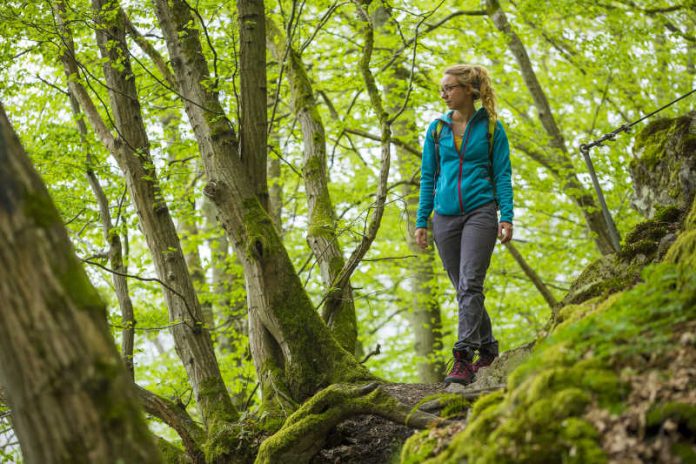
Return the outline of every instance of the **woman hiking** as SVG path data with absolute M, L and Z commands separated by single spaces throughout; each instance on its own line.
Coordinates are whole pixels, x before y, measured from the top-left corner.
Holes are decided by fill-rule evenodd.
M 492 333 L 491 321 L 484 305 L 483 285 L 497 236 L 504 244 L 513 238 L 513 199 L 508 139 L 502 126 L 497 120 L 495 96 L 488 71 L 483 66 L 458 64 L 446 69 L 440 83 L 440 95 L 450 110 L 432 122 L 427 131 L 422 156 L 419 206 L 417 216 L 415 238 L 418 246 L 427 248 L 427 221 L 433 209 L 433 238 L 445 269 L 456 290 L 458 306 L 458 337 L 453 349 L 454 363 L 444 382 L 468 384 L 475 380 L 475 374 L 480 368 L 490 365 L 498 355 L 498 343 Z M 482 106 L 477 110 L 474 103 L 480 100 Z M 497 206 L 501 212 L 498 222 Z

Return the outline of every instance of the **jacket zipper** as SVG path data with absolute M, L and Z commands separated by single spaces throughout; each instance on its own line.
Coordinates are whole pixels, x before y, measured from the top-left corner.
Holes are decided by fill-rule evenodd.
M 466 140 L 463 140 L 459 158 L 460 160 L 459 166 L 458 185 L 458 191 L 460 211 L 463 215 L 464 209 L 462 192 L 461 188 L 463 172 L 463 167 L 464 157 L 466 150 L 471 130 L 470 126 L 473 122 L 475 115 L 467 124 L 465 130 L 466 136 Z M 453 142 L 454 140 L 454 132 L 453 134 Z M 456 149 L 456 143 L 455 146 Z

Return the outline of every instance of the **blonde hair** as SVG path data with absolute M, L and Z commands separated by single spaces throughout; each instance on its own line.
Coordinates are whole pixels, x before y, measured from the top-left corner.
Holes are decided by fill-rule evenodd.
M 474 101 L 481 99 L 482 106 L 486 109 L 490 117 L 497 118 L 496 105 L 496 98 L 488 70 L 484 67 L 479 65 L 458 64 L 449 67 L 445 69 L 444 73 L 455 76 L 460 85 L 467 86 L 471 86 L 473 93 L 473 97 Z

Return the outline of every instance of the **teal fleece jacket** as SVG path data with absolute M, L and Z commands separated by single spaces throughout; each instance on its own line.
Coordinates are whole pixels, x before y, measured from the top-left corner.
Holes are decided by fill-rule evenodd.
M 513 210 L 513 198 L 508 140 L 501 122 L 497 121 L 493 144 L 493 180 L 490 180 L 488 142 L 488 117 L 484 107 L 476 111 L 467 125 L 462 140 L 461 149 L 458 153 L 455 147 L 452 129 L 451 111 L 434 120 L 429 126 L 426 135 L 422 156 L 419 206 L 417 214 L 416 228 L 427 228 L 427 221 L 433 209 L 440 215 L 457 215 L 466 214 L 494 199 L 492 182 L 495 182 L 497 199 L 500 212 L 500 221 L 512 223 L 514 215 Z M 435 161 L 434 135 L 438 121 L 444 121 L 439 137 L 440 171 L 436 185 L 434 185 Z

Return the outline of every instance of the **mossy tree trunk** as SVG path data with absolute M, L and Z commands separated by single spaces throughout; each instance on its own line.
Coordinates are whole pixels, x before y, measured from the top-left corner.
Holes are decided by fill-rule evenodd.
M 301 123 L 304 146 L 304 156 L 302 172 L 308 202 L 309 222 L 307 230 L 307 241 L 319 265 L 321 277 L 328 296 L 323 300 L 322 317 L 331 330 L 334 336 L 347 351 L 354 353 L 356 348 L 357 332 L 357 319 L 350 280 L 340 290 L 331 288 L 345 264 L 342 250 L 338 241 L 336 215 L 329 192 L 326 152 L 326 141 L 324 125 L 320 115 L 312 84 L 300 55 L 288 41 L 278 27 L 269 18 L 268 23 L 268 43 L 275 60 L 286 65 L 293 111 Z
M 96 37 L 104 63 L 104 73 L 118 136 L 113 137 L 80 83 L 76 59 L 69 32 L 65 24 L 65 8 L 59 3 L 54 9 L 66 48 L 63 55 L 63 62 L 70 77 L 70 89 L 77 99 L 101 140 L 114 157 L 123 173 L 156 269 L 159 279 L 166 284 L 164 293 L 171 321 L 176 323 L 172 329 L 176 350 L 183 363 L 205 422 L 210 425 L 217 420 L 227 421 L 237 418 L 219 370 L 209 332 L 204 326 L 204 319 L 181 248 L 174 224 L 158 184 L 157 175 L 149 151 L 149 143 L 144 125 L 125 38 L 125 16 L 117 3 L 103 0 L 94 0 L 93 7 L 97 19 Z
M 450 422 L 428 413 L 407 407 L 382 390 L 376 382 L 362 385 L 348 385 L 334 384 L 318 393 L 287 419 L 280 430 L 262 443 L 255 461 L 256 464 L 288 463 L 299 464 L 308 463 L 324 445 L 329 431 L 346 418 L 360 414 L 376 415 L 413 428 L 425 428 L 448 424 Z
M 217 91 L 205 85 L 211 79 L 202 49 L 199 32 L 187 3 L 181 0 L 156 0 L 157 14 L 167 45 L 182 99 L 201 152 L 208 180 L 205 192 L 216 204 L 221 222 L 243 265 L 247 284 L 252 352 L 266 403 L 270 406 L 300 402 L 324 386 L 337 382 L 369 378 L 370 374 L 347 352 L 341 348 L 317 313 L 304 289 L 270 216 L 261 204 L 240 156 L 236 134 L 220 103 Z M 265 47 L 264 40 L 258 46 Z
M 60 217 L 42 182 L 32 167 L 6 117 L 4 110 L 0 105 L 0 239 L 4 245 L 0 249 L 0 330 L 0 383 L 5 387 L 15 429 L 26 463 L 162 462 L 154 441 L 147 427 L 132 383 L 116 350 L 106 323 L 106 309 L 75 255 Z

